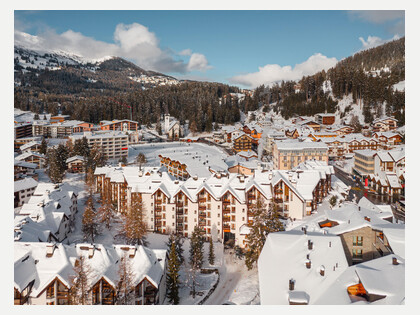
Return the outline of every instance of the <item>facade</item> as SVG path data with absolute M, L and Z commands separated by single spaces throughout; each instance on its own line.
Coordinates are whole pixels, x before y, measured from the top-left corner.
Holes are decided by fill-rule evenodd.
M 391 132 L 375 132 L 372 137 L 378 140 L 379 142 L 379 148 L 386 150 L 392 149 L 394 147 L 402 143 L 402 137 L 399 133 Z
M 67 166 L 69 171 L 73 173 L 77 173 L 84 172 L 84 170 L 85 158 L 81 156 L 76 156 L 78 155 L 71 157 L 66 160 Z
M 315 120 L 318 124 L 327 125 L 333 125 L 335 122 L 335 114 L 316 114 L 315 116 Z
M 71 304 L 70 293 L 72 286 L 72 280 L 77 276 L 74 271 L 74 266 L 80 263 L 80 258 L 83 257 L 84 261 L 94 272 L 87 277 L 89 294 L 87 304 L 96 305 L 115 305 L 119 279 L 118 271 L 121 263 L 125 258 L 132 267 L 132 278 L 135 288 L 135 294 L 133 304 L 139 305 L 162 304 L 165 297 L 166 289 L 166 250 L 153 250 L 142 246 L 87 244 L 74 244 L 70 245 L 47 243 L 15 242 L 14 249 L 14 265 L 15 269 L 14 284 L 14 305 L 20 305 L 24 304 L 31 305 L 66 305 Z
M 84 129 L 92 129 L 88 127 L 82 127 L 87 124 L 82 121 L 74 120 L 65 120 L 59 119 L 55 122 L 50 122 L 50 123 L 43 121 L 35 121 L 32 127 L 34 136 L 42 136 L 52 138 L 64 138 L 68 137 L 77 131 Z
M 72 141 L 74 143 L 76 139 L 80 139 L 86 137 L 88 141 L 89 148 L 96 146 L 101 150 L 107 159 L 120 159 L 128 156 L 128 136 L 123 132 L 115 131 L 105 132 L 86 132 L 82 135 L 74 135 L 69 137 Z
M 319 171 L 286 172 L 278 171 L 257 171 L 251 176 L 235 174 L 223 174 L 217 173 L 205 178 L 192 177 L 185 181 L 173 180 L 166 172 L 162 172 L 157 168 L 146 168 L 140 172 L 137 167 L 126 167 L 120 168 L 104 167 L 95 169 L 95 179 L 97 191 L 104 195 L 110 196 L 113 201 L 117 203 L 118 211 L 123 212 L 129 211 L 134 201 L 140 201 L 144 208 L 148 230 L 160 233 L 176 232 L 184 236 L 190 236 L 195 226 L 199 226 L 203 234 L 207 239 L 214 234 L 221 240 L 234 239 L 236 244 L 242 247 L 246 247 L 246 234 L 241 233 L 241 227 L 252 221 L 252 209 L 255 205 L 258 198 L 262 198 L 264 205 L 268 206 L 271 201 L 277 203 L 280 207 L 284 217 L 300 219 L 311 214 L 316 208 L 322 197 L 321 176 Z
M 14 128 L 14 139 L 24 138 L 28 137 L 32 137 L 33 133 L 32 132 L 32 124 L 30 123 L 15 123 Z
M 14 140 L 14 149 L 15 151 L 19 150 L 21 146 L 25 144 L 30 142 L 34 142 L 41 141 L 41 137 L 27 137 L 23 138 L 19 138 Z
M 16 160 L 21 161 L 37 164 L 37 168 L 42 168 L 45 166 L 46 162 L 46 156 L 43 154 L 35 152 L 30 151 L 26 151 L 28 152 L 23 153 L 15 158 Z
M 14 208 L 19 207 L 28 202 L 30 198 L 33 194 L 38 184 L 38 182 L 29 176 L 28 178 L 23 179 L 15 181 L 14 182 Z
M 101 130 L 114 131 L 137 131 L 138 129 L 138 122 L 130 120 L 115 120 L 111 121 L 101 121 L 100 124 L 100 128 Z
M 17 180 L 21 178 L 32 177 L 36 180 L 38 176 L 36 172 L 35 174 L 35 169 L 36 169 L 38 165 L 34 163 L 27 162 L 14 159 L 14 180 Z
M 26 152 L 30 151 L 35 152 L 39 152 L 41 147 L 41 141 L 32 141 L 27 143 L 26 143 L 20 146 L 20 151 L 22 152 Z
M 373 150 L 367 149 L 364 150 L 355 150 L 354 153 L 354 157 L 355 161 L 354 166 L 354 170 L 364 178 L 370 174 L 373 174 L 375 165 L 374 162 L 374 157 L 377 152 Z
M 384 117 L 386 118 L 378 119 L 374 120 L 371 125 L 373 131 L 376 132 L 383 132 L 395 130 L 398 127 L 397 122 L 399 122 L 395 119 L 390 117 Z
M 275 169 L 284 170 L 292 169 L 304 161 L 313 159 L 321 161 L 328 162 L 328 148 L 325 143 L 317 142 L 302 142 L 295 140 L 297 141 L 275 141 L 273 147 L 272 156 L 273 154 L 273 164 Z
M 253 146 L 254 140 L 251 136 L 245 133 L 242 133 L 237 136 L 233 138 L 233 149 L 235 152 L 236 153 L 243 151 L 247 151 L 252 150 Z

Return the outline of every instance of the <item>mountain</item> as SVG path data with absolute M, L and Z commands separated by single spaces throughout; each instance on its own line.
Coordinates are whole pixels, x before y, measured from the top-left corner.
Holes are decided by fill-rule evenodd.
M 87 59 L 78 55 L 62 51 L 37 51 L 19 46 L 15 46 L 14 53 L 15 85 L 20 86 L 23 81 L 25 86 L 30 86 L 41 89 L 45 89 L 49 92 L 67 93 L 76 93 L 81 92 L 85 89 L 95 89 L 117 91 L 129 89 L 145 89 L 167 84 L 179 84 L 176 78 L 157 72 L 145 70 L 130 62 L 121 58 L 109 56 L 97 60 Z

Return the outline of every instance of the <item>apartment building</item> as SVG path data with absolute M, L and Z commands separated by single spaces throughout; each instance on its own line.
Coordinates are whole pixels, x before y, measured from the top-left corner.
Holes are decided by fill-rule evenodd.
M 87 127 L 85 122 L 76 120 L 57 120 L 57 122 L 52 122 L 38 121 L 34 121 L 33 128 L 33 136 L 41 136 L 55 138 L 63 138 L 67 137 L 71 135 L 76 131 L 84 130 L 86 129 L 88 130 L 92 128 Z
M 99 131 L 95 132 L 84 132 L 83 134 L 73 135 L 69 137 L 74 143 L 76 139 L 81 139 L 86 136 L 88 142 L 89 148 L 98 147 L 103 153 L 107 159 L 120 159 L 128 156 L 128 147 L 129 137 L 124 132 L 114 131 Z
M 28 137 L 32 137 L 33 133 L 32 132 L 32 123 L 15 123 L 14 126 L 14 139 L 16 139 Z
M 374 157 L 377 152 L 378 151 L 367 149 L 364 150 L 355 150 L 354 153 L 354 157 L 355 161 L 354 166 L 354 171 L 364 178 L 370 174 L 374 173 L 375 164 L 374 166 Z
M 322 114 L 316 114 L 315 116 L 315 120 L 318 124 L 327 125 L 333 125 L 335 122 L 335 114 L 326 114 L 328 113 Z
M 390 117 L 387 117 L 383 118 L 374 120 L 371 124 L 372 130 L 375 132 L 383 132 L 395 130 L 398 126 L 398 121 L 394 118 Z
M 166 250 L 154 250 L 141 246 L 89 244 L 75 244 L 67 245 L 60 243 L 30 242 L 14 242 L 14 305 L 66 305 L 71 304 L 70 293 L 72 286 L 72 281 L 77 275 L 74 271 L 74 267 L 79 264 L 82 256 L 85 264 L 95 271 L 87 276 L 88 291 L 87 304 L 96 305 L 112 305 L 116 303 L 116 297 L 119 279 L 118 271 L 123 261 L 127 260 L 132 267 L 132 279 L 135 291 L 133 304 L 144 305 L 161 304 L 165 298 L 166 290 Z
M 159 168 L 144 168 L 140 173 L 137 167 L 104 167 L 95 169 L 95 181 L 97 191 L 109 197 L 116 202 L 118 211 L 123 212 L 129 211 L 135 199 L 143 204 L 148 230 L 163 233 L 176 232 L 185 236 L 190 236 L 195 226 L 199 226 L 203 234 L 207 239 L 215 233 L 220 240 L 234 239 L 236 244 L 242 247 L 246 247 L 246 234 L 240 229 L 253 220 L 252 209 L 260 197 L 266 206 L 271 202 L 278 203 L 284 217 L 289 217 L 293 219 L 300 219 L 311 214 L 317 207 L 323 196 L 321 184 L 322 170 L 276 171 L 257 171 L 251 176 L 215 173 L 208 177 L 193 176 L 185 181 L 174 179 L 166 172 Z
M 117 120 L 107 121 L 105 120 L 100 122 L 100 128 L 101 130 L 116 131 L 137 131 L 138 129 L 138 122 L 130 120 L 124 119 L 126 120 Z
M 241 151 L 245 151 L 252 150 L 254 146 L 254 139 L 249 135 L 245 133 L 241 132 L 236 136 L 232 138 L 233 144 L 233 148 L 236 154 L 237 153 Z
M 307 160 L 312 160 L 312 159 L 321 161 L 328 162 L 328 148 L 326 144 L 321 142 L 306 142 L 295 140 L 290 141 L 274 141 L 272 153 L 273 157 L 273 165 L 275 169 L 283 170 L 287 170 L 291 169 L 295 167 L 299 164 Z

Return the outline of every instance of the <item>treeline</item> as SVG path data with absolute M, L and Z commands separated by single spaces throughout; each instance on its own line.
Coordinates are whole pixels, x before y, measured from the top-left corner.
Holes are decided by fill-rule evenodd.
M 384 114 L 391 115 L 398 119 L 400 124 L 404 124 L 405 106 L 405 93 L 392 90 L 392 86 L 401 81 L 405 80 L 405 37 L 377 47 L 360 52 L 339 62 L 336 66 L 327 71 L 322 71 L 310 76 L 303 77 L 297 84 L 293 81 L 288 81 L 268 87 L 264 85 L 257 87 L 252 98 L 245 98 L 240 108 L 245 111 L 257 109 L 275 103 L 274 110 L 281 113 L 286 120 L 294 115 L 313 115 L 320 112 L 334 113 L 337 108 L 337 99 L 341 99 L 345 96 L 352 95 L 354 103 L 363 105 L 365 122 L 371 122 L 374 118 Z M 383 105 L 385 101 L 385 109 L 386 113 L 383 113 Z M 294 89 L 299 86 L 299 90 Z

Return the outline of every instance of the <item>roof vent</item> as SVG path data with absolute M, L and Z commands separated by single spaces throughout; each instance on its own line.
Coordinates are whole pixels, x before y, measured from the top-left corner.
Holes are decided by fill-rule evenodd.
M 295 284 L 296 281 L 294 279 L 290 279 L 289 282 L 289 290 L 292 291 L 294 290 Z
M 302 230 L 306 236 L 307 233 L 307 231 L 306 227 L 302 227 Z M 308 244 L 309 246 L 309 241 Z
M 198 176 L 196 175 L 194 175 L 193 178 L 194 181 L 198 180 Z
M 94 253 L 94 246 L 90 246 L 88 250 L 88 257 L 89 259 L 93 257 Z
M 311 250 L 313 249 L 313 242 L 310 240 L 308 240 L 308 249 Z
M 47 244 L 46 247 L 46 257 L 52 257 L 54 252 L 55 246 L 56 245 L 49 243 L 51 244 Z
M 392 264 L 395 265 L 399 265 L 399 263 L 396 257 L 392 257 Z
M 371 221 L 370 217 L 369 216 L 365 216 L 364 219 L 369 222 Z
M 271 180 L 272 180 L 273 176 L 273 175 L 271 172 L 268 176 L 268 179 Z
M 309 258 L 306 262 L 306 268 L 309 269 L 311 268 L 311 261 Z
M 332 243 L 331 245 L 331 240 L 329 243 L 329 247 L 331 247 Z
M 320 274 L 321 276 L 325 276 L 325 267 L 322 265 L 320 268 Z
M 361 211 L 361 207 L 359 205 L 358 210 Z

